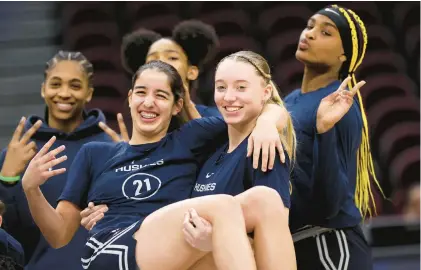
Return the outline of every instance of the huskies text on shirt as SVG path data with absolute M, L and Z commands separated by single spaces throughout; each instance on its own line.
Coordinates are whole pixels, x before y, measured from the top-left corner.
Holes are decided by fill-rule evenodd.
M 226 137 L 226 125 L 221 118 L 210 117 L 191 121 L 180 129 L 167 135 L 160 142 L 140 145 L 130 145 L 126 143 L 102 143 L 96 142 L 90 143 L 83 147 L 78 154 L 69 171 L 68 181 L 59 200 L 66 200 L 74 203 L 82 209 L 86 208 L 89 202 L 108 205 L 109 209 L 106 216 L 95 226 L 92 232 L 94 234 L 102 229 L 127 226 L 145 217 L 156 210 L 166 205 L 188 198 L 195 181 L 199 163 L 212 151 L 215 144 L 220 144 Z
M 135 241 L 131 235 L 139 228 L 144 218 L 155 211 L 167 205 L 189 198 L 197 176 L 199 166 L 214 149 L 226 141 L 226 123 L 220 118 L 209 117 L 191 121 L 178 130 L 168 134 L 158 142 L 141 145 L 130 145 L 124 142 L 116 144 L 112 143 L 90 143 L 83 147 L 78 154 L 69 171 L 68 181 L 59 200 L 65 200 L 73 203 L 83 210 L 90 201 L 96 204 L 106 204 L 109 209 L 104 218 L 100 220 L 90 232 L 91 237 L 86 244 L 82 264 L 85 269 L 118 269 L 123 270 L 134 269 L 136 263 L 134 259 Z M 119 256 L 99 256 L 107 253 L 124 252 Z
M 248 137 L 241 142 L 241 144 L 233 151 L 227 154 L 228 143 L 218 149 L 205 163 L 200 172 L 191 197 L 196 197 L 214 194 L 229 194 L 235 196 L 254 186 L 262 185 L 270 187 L 276 190 L 280 195 L 283 201 L 285 207 L 290 208 L 290 177 L 289 160 L 287 157 L 285 165 L 281 163 L 278 154 L 276 157 L 273 169 L 263 173 L 260 168 L 256 169 L 253 168 L 252 157 L 247 158 L 247 151 Z

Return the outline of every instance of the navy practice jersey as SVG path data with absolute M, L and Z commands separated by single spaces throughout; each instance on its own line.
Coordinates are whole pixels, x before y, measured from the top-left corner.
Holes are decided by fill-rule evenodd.
M 316 91 L 302 94 L 300 89 L 294 91 L 285 98 L 286 107 L 291 114 L 297 138 L 297 152 L 296 161 L 292 175 L 293 191 L 291 198 L 290 225 L 292 231 L 306 225 L 315 225 L 333 228 L 353 227 L 361 221 L 361 215 L 354 202 L 354 195 L 356 186 L 357 166 L 356 160 L 358 148 L 361 142 L 362 120 L 361 114 L 357 100 L 354 100 L 354 104 L 341 120 L 330 130 L 323 134 L 317 134 L 316 122 L 317 110 L 322 99 L 336 90 L 341 85 L 338 80 L 329 85 Z
M 56 269 L 65 270 L 83 270 L 80 262 L 81 252 L 88 234 L 85 228 L 80 226 L 72 240 L 67 246 L 59 249 L 52 248 L 42 234 L 34 221 L 30 212 L 27 200 L 20 181 L 13 185 L 1 184 L 0 180 L 0 197 L 7 206 L 7 210 L 4 217 L 4 229 L 18 241 L 22 246 L 25 252 L 26 268 L 32 270 Z M 48 107 L 46 109 L 44 118 L 35 115 L 29 116 L 25 124 L 24 132 L 28 131 L 39 119 L 43 122 L 41 126 L 30 139 L 36 143 L 37 149 L 41 149 L 44 145 L 51 137 L 56 136 L 56 140 L 52 148 L 65 144 L 67 160 L 59 165 L 68 168 L 83 145 L 89 142 L 96 141 L 112 142 L 111 138 L 98 126 L 99 121 L 105 122 L 105 117 L 101 110 L 96 109 L 83 111 L 83 116 L 84 120 L 76 129 L 69 133 L 62 132 L 48 125 Z M 68 172 L 52 177 L 45 183 L 40 188 L 46 200 L 54 207 L 56 207 L 57 199 L 62 192 L 66 182 Z M 0 155 L 0 165 L 2 167 L 8 150 L 4 149 Z M 67 264 L 62 264 L 64 260 Z
M 221 115 L 217 107 L 212 106 L 208 106 L 199 104 L 197 104 L 195 105 L 197 110 L 201 116 L 202 117 L 209 117 L 213 116 L 216 117 L 220 117 Z
M 254 186 L 262 185 L 270 187 L 276 190 L 282 198 L 285 207 L 290 207 L 290 184 L 289 179 L 290 175 L 288 158 L 285 164 L 281 163 L 278 154 L 273 169 L 263 173 L 260 168 L 254 170 L 251 157 L 247 158 L 247 148 L 248 142 L 247 138 L 233 151 L 227 154 L 228 143 L 217 150 L 205 163 L 200 172 L 191 197 L 196 197 L 214 194 L 229 194 L 235 196 Z
M 88 202 L 107 205 L 109 210 L 103 219 L 98 222 L 91 232 L 93 234 L 105 229 L 126 227 L 137 221 L 142 220 L 147 216 L 160 208 L 175 202 L 189 198 L 194 185 L 201 161 L 226 141 L 227 128 L 225 122 L 220 118 L 209 117 L 191 121 L 178 130 L 168 134 L 160 142 L 140 145 L 133 145 L 123 142 L 117 144 L 93 142 L 88 144 L 81 149 L 70 168 L 68 180 L 64 190 L 59 200 L 71 201 L 81 209 L 87 208 Z

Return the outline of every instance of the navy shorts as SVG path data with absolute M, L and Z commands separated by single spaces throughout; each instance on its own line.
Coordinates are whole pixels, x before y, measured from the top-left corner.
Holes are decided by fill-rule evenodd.
M 135 258 L 136 241 L 133 236 L 136 231 L 140 228 L 141 222 L 139 221 L 127 227 L 108 230 L 104 230 L 90 237 L 85 245 L 83 255 L 81 260 L 83 269 L 96 270 L 110 269 L 121 270 L 138 270 Z
M 371 253 L 371 249 L 366 240 L 360 227 L 358 226 L 352 228 L 340 229 L 334 230 L 294 242 L 297 262 L 297 270 L 372 270 L 373 266 Z

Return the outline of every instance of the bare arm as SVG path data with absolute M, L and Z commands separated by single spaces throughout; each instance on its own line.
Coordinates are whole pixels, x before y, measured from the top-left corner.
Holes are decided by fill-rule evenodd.
M 259 158 L 261 152 L 262 171 L 271 170 L 274 164 L 276 149 L 280 157 L 281 162 L 285 163 L 285 155 L 283 146 L 279 134 L 281 131 L 287 127 L 288 120 L 290 117 L 285 107 L 278 104 L 269 103 L 265 105 L 261 114 L 258 118 L 254 129 L 249 138 L 247 156 L 253 156 L 253 166 L 256 170 L 258 168 Z
M 201 116 L 197 110 L 195 105 L 191 102 L 187 101 L 188 102 L 185 102 L 183 106 L 184 108 L 185 113 L 187 117 L 187 119 L 191 120 L 201 118 Z
M 266 123 L 275 123 L 278 130 L 280 132 L 287 126 L 288 112 L 284 106 L 281 106 L 277 104 L 266 104 L 264 107 L 262 112 L 258 119 L 257 120 L 259 124 L 259 122 Z
M 67 201 L 61 201 L 55 210 L 46 200 L 39 187 L 38 188 L 25 190 L 25 194 L 27 198 L 30 211 L 37 225 L 49 244 L 55 249 L 60 248 L 66 245 L 71 241 L 79 226 L 81 218 L 80 217 L 80 209 L 75 205 Z
M 47 153 L 47 152 L 57 138 L 53 137 L 44 146 L 29 164 L 27 169 L 22 179 L 22 186 L 26 195 L 31 213 L 36 223 L 50 245 L 54 248 L 59 248 L 67 244 L 72 238 L 80 223 L 80 209 L 70 202 L 63 201 L 59 203 L 56 209 L 51 206 L 45 198 L 39 187 L 49 179 L 50 177 L 64 173 L 66 170 L 65 168 L 55 169 L 50 169 L 67 159 L 67 157 L 63 156 L 56 158 L 66 147 L 61 146 Z

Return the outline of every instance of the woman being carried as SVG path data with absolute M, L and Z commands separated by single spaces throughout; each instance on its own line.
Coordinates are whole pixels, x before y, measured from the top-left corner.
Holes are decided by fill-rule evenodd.
M 198 166 L 212 151 L 226 140 L 226 124 L 219 118 L 205 118 L 191 121 L 172 133 L 166 134 L 171 118 L 179 113 L 183 105 L 182 97 L 184 92 L 182 81 L 176 70 L 169 65 L 159 61 L 153 61 L 141 67 L 133 78 L 132 89 L 129 93 L 129 104 L 133 121 L 134 130 L 130 143 L 90 143 L 81 149 L 70 169 L 67 183 L 56 209 L 52 208 L 45 199 L 39 188 L 52 175 L 63 173 L 65 169 L 51 169 L 64 160 L 66 156 L 55 158 L 65 147 L 60 147 L 46 153 L 54 141 L 53 137 L 31 162 L 22 181 L 34 219 L 49 243 L 56 248 L 64 246 L 71 240 L 76 229 L 80 223 L 80 210 L 86 207 L 89 201 L 108 204 L 109 210 L 107 216 L 94 227 L 91 238 L 87 242 L 82 262 L 85 269 L 104 269 L 104 267 L 113 267 L 117 269 L 135 269 L 136 265 L 142 269 L 187 269 L 207 254 L 195 249 L 186 244 L 181 231 L 184 213 L 192 207 L 213 224 L 214 228 L 213 244 L 221 247 L 214 255 L 217 264 L 220 269 L 256 269 L 254 258 L 247 238 L 245 223 L 240 204 L 229 195 L 218 195 L 186 200 L 189 196 L 195 182 Z M 264 112 L 261 117 L 265 120 L 265 130 L 271 128 L 277 133 L 275 125 L 268 125 L 265 116 L 279 115 L 278 105 L 264 106 L 273 112 Z M 257 128 L 263 129 L 261 122 L 257 121 Z M 276 122 L 277 117 L 270 121 Z M 268 93 L 263 96 L 269 98 Z

